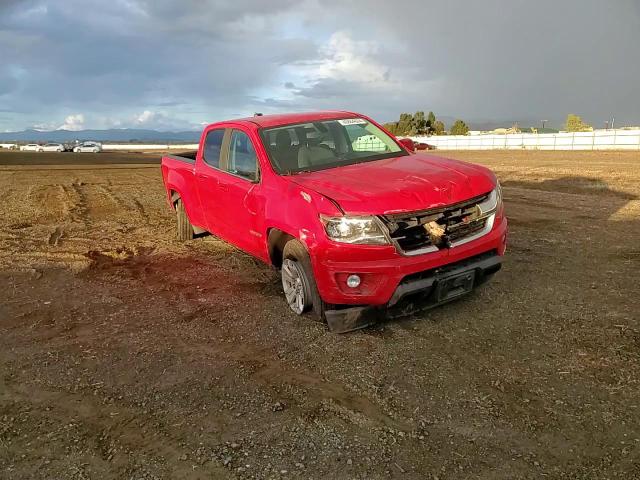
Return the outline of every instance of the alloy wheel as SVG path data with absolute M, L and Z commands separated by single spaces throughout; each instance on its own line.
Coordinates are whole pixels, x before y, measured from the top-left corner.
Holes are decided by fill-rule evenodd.
M 309 293 L 308 282 L 300 264 L 292 259 L 284 259 L 282 267 L 282 284 L 287 302 L 292 310 L 299 315 L 303 313 L 309 304 Z

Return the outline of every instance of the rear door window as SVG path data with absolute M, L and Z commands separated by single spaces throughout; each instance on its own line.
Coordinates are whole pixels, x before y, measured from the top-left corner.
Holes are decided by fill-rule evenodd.
M 225 129 L 216 129 L 208 132 L 205 141 L 203 151 L 203 160 L 209 165 L 216 168 L 220 168 L 220 160 Z

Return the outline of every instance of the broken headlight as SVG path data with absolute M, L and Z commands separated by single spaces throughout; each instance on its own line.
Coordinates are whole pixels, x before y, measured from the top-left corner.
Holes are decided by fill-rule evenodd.
M 332 217 L 320 216 L 321 220 L 324 225 L 325 231 L 328 237 L 332 240 L 343 243 L 354 244 L 382 245 L 389 244 L 389 241 L 376 217 L 351 217 L 347 216 L 337 217 Z

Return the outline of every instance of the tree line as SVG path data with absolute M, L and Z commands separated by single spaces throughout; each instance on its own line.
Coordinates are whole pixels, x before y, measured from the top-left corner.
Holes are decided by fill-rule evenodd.
M 467 135 L 469 132 L 469 128 L 465 122 L 461 120 L 456 120 L 448 131 L 443 121 L 436 119 L 435 115 L 431 110 L 427 115 L 422 111 L 418 111 L 414 114 L 406 113 L 402 113 L 398 121 L 396 122 L 385 123 L 384 126 L 388 131 L 397 136 L 439 135 Z M 573 114 L 568 114 L 564 127 L 567 132 L 579 132 L 592 131 L 593 127 L 582 121 L 580 116 Z
M 443 121 L 436 119 L 435 115 L 431 110 L 427 115 L 422 111 L 417 111 L 414 115 L 407 113 L 402 113 L 398 121 L 384 124 L 384 127 L 393 134 L 397 136 L 436 135 L 443 135 L 447 134 L 456 135 L 465 135 L 470 131 L 465 122 L 461 120 L 456 120 L 448 132 Z

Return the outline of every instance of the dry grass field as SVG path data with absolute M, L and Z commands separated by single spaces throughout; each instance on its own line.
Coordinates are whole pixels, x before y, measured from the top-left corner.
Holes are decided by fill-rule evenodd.
M 511 234 L 506 263 L 494 280 L 468 297 L 430 312 L 345 335 L 330 334 L 322 324 L 287 311 L 276 272 L 211 236 L 181 244 L 174 241 L 174 218 L 166 205 L 156 156 L 136 154 L 0 154 L 0 477 L 6 479 L 314 478 L 405 479 L 640 479 L 640 153 L 546 152 L 434 152 L 486 165 L 495 170 L 503 184 Z

